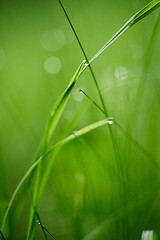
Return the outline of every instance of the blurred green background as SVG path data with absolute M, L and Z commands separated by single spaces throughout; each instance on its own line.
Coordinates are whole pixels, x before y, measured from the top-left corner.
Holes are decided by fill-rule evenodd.
M 41 204 L 39 212 L 44 225 L 58 240 L 65 239 L 89 240 L 98 239 L 140 239 L 142 231 L 146 229 L 156 229 L 159 233 L 160 213 L 160 196 L 159 192 L 160 180 L 159 176 L 160 166 L 159 160 L 160 154 L 159 148 L 160 132 L 160 50 L 159 46 L 160 38 L 160 29 L 159 9 L 129 30 L 101 55 L 95 61 L 92 65 L 109 113 L 145 150 L 141 149 L 127 138 L 125 134 L 117 125 L 113 125 L 118 146 L 122 165 L 127 184 L 125 188 L 119 178 L 112 141 L 108 127 L 104 126 L 64 146 L 57 156 Z M 15 188 L 29 167 L 42 138 L 48 115 L 54 103 L 66 87 L 75 71 L 84 58 L 59 4 L 57 0 L 49 1 L 22 1 L 14 0 L 10 1 L 0 0 L 0 222 L 1 222 L 8 202 Z M 74 1 L 68 0 L 63 3 L 90 59 L 129 18 L 149 2 L 145 0 L 121 0 L 113 1 L 98 0 Z M 79 92 L 79 88 L 83 89 L 100 105 L 100 101 L 92 77 L 87 69 L 78 81 L 68 104 L 55 133 L 51 145 L 76 130 L 105 117 L 94 105 Z M 30 197 L 19 221 L 14 223 L 11 239 L 25 239 L 28 224 Z M 37 224 L 35 239 L 45 239 L 39 226 Z

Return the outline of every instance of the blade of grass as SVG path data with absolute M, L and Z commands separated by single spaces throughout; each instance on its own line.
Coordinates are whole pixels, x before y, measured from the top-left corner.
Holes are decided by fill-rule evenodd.
M 45 154 L 49 141 L 63 112 L 68 101 L 72 90 L 79 76 L 79 74 L 83 64 L 83 62 L 82 62 L 75 73 L 71 81 L 68 86 L 64 92 L 60 97 L 52 109 L 52 110 L 48 119 L 48 121 L 46 125 L 45 131 L 38 157 L 37 158 Z M 34 191 L 33 199 L 34 205 L 35 205 L 37 209 L 39 204 L 38 198 L 40 187 L 40 183 L 42 178 L 43 170 L 43 163 L 42 160 L 38 167 L 37 174 Z M 34 210 L 32 207 L 31 210 L 29 224 L 28 230 L 27 239 L 33 239 L 34 230 L 35 222 L 35 215 Z
M 91 65 L 89 63 L 87 55 L 77 34 L 69 17 L 69 16 L 66 11 L 61 1 L 59 0 L 58 0 L 67 19 L 76 38 L 82 52 L 86 60 L 86 64 L 84 65 L 87 66 L 83 68 L 80 73 L 81 74 L 86 67 L 89 67 L 90 72 L 92 76 L 100 98 L 106 117 L 109 117 L 109 114 L 103 99 L 102 93 L 101 92 L 99 86 L 92 69 Z M 115 152 L 116 161 L 117 167 L 118 167 L 123 178 L 124 180 L 124 176 L 121 162 L 120 157 L 118 146 L 114 134 L 113 130 L 109 124 L 109 129 L 113 145 Z
M 45 159 L 49 154 L 53 153 L 56 148 L 61 147 L 65 144 L 68 143 L 76 138 L 81 136 L 91 131 L 108 123 L 108 119 L 104 119 L 104 120 L 99 121 L 95 123 L 89 125 L 77 131 L 66 138 L 62 140 L 57 143 L 52 147 L 50 149 L 45 155 L 40 157 L 28 170 L 17 186 L 13 194 L 9 203 L 2 222 L 1 230 L 3 230 L 3 229 L 5 225 L 6 219 L 7 217 L 14 200 L 18 192 L 26 180 L 35 169 L 41 161 Z
M 30 175 L 25 182 L 23 186 L 23 188 L 21 188 L 17 199 L 16 198 L 15 206 L 10 212 L 10 223 L 11 227 L 9 229 L 12 235 L 12 225 L 14 228 L 14 223 L 16 222 L 20 215 L 24 206 L 26 199 L 27 194 L 28 192 L 28 188 L 29 190 L 31 186 L 30 185 L 32 180 L 34 176 L 34 170 Z M 72 130 L 75 123 L 85 109 L 84 106 L 73 118 L 72 120 L 67 123 L 64 127 L 60 137 L 61 137 L 58 141 L 61 139 L 63 139 L 67 136 L 69 135 L 69 134 Z M 34 155 L 37 156 L 37 154 Z M 32 158 L 35 159 L 35 158 L 36 157 Z
M 6 239 L 3 234 L 1 230 L 0 233 L 0 234 L 3 240 L 7 240 Z
M 75 29 L 61 1 L 62 0 L 58 0 L 66 17 L 73 32 L 79 45 L 82 52 L 86 60 L 86 63 L 85 65 L 89 67 L 90 72 L 92 76 L 99 95 L 100 100 L 104 110 L 106 117 L 109 117 L 109 114 L 103 99 L 102 93 L 101 92 L 99 86 L 92 69 L 91 65 L 87 63 L 89 63 L 87 55 L 77 34 Z M 115 152 L 115 154 L 117 166 L 118 167 L 123 178 L 124 180 L 124 173 L 123 175 L 122 165 L 121 163 L 119 151 L 115 136 L 113 130 L 109 124 L 109 129 L 113 145 Z M 82 69 L 80 73 L 81 74 L 83 69 Z M 85 70 L 85 67 L 84 68 Z
M 38 226 L 39 224 L 45 237 L 45 239 L 47 239 L 48 240 L 47 235 L 41 222 L 39 218 L 38 218 L 37 222 Z
M 75 30 L 71 21 L 67 13 L 60 0 L 58 0 L 67 19 L 73 31 L 82 52 L 86 60 L 86 67 L 85 67 L 84 67 L 80 73 L 80 74 L 86 69 L 84 68 L 89 67 L 90 71 L 94 81 L 96 87 L 101 101 L 101 103 L 103 107 L 106 117 L 109 117 L 109 114 L 106 108 L 101 91 L 100 90 L 99 86 L 92 69 L 86 53 Z M 126 190 L 126 181 L 122 165 L 121 161 L 120 156 L 118 145 L 115 136 L 114 129 L 112 129 L 111 125 L 109 125 L 109 129 L 115 153 L 116 165 L 124 182 L 124 190 L 123 188 L 121 192 L 120 190 L 120 196 L 121 194 L 124 202 L 126 201 L 126 195 L 127 197 Z M 129 230 L 126 230 L 127 226 L 128 225 L 124 224 L 124 237 L 127 237 L 127 231 Z M 125 217 L 123 218 L 127 218 L 127 212 L 124 213 Z
M 37 211 L 35 206 L 34 205 L 34 204 L 32 200 L 32 205 L 34 209 L 37 220 L 38 221 L 36 221 L 38 225 L 40 225 L 41 228 L 43 233 L 46 240 L 48 240 L 47 235 L 42 224 L 42 222 L 40 218 L 39 213 Z M 33 195 L 33 194 L 31 190 L 31 195 L 33 201 Z
M 160 7 L 160 0 L 153 0 L 129 19 L 118 31 L 106 44 L 102 47 L 88 63 L 81 71 L 81 74 L 88 66 L 89 65 L 104 51 L 116 40 L 131 27 L 148 15 Z
M 46 228 L 42 225 L 42 221 L 40 219 L 39 214 L 36 213 L 37 217 L 38 221 L 37 219 L 37 224 L 39 224 L 43 232 L 46 239 L 48 239 L 47 236 L 46 231 L 53 239 L 57 240 L 56 239 L 47 229 L 48 228 Z

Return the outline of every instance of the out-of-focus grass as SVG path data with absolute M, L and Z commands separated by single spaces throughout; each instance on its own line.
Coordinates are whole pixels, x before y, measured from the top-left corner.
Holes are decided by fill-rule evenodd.
M 1 185 L 5 187 L 6 192 L 1 191 L 3 202 L 7 201 L 29 165 L 42 136 L 47 117 L 51 107 L 65 87 L 73 71 L 83 59 L 82 55 L 57 1 L 51 2 L 47 1 L 30 3 L 26 1 L 17 1 L 9 2 L 1 1 L 0 14 L 0 108 L 1 155 L 4 167 L 4 173 L 7 183 L 3 182 L 1 174 Z M 158 229 L 159 223 L 159 170 L 148 157 L 127 139 L 119 128 L 115 126 L 116 136 L 127 183 L 127 204 L 128 218 L 122 222 L 123 205 L 120 197 L 121 182 L 115 166 L 115 157 L 109 132 L 105 127 L 87 135 L 81 139 L 67 145 L 57 156 L 40 208 L 40 215 L 45 226 L 49 228 L 57 239 L 101 239 L 108 238 L 117 239 L 117 235 L 122 240 L 123 224 L 128 224 L 129 234 L 128 239 L 140 238 L 143 229 Z M 157 11 L 146 18 L 123 36 L 110 48 L 93 63 L 93 68 L 104 97 L 106 105 L 110 113 L 123 127 L 133 137 L 153 155 L 159 166 L 159 103 L 160 99 L 159 92 L 159 30 L 156 26 L 159 12 Z M 99 49 L 135 12 L 148 3 L 147 1 L 115 1 L 84 1 L 67 1 L 65 5 L 90 59 Z M 53 143 L 60 139 L 64 128 L 73 119 L 77 117 L 74 128 L 70 131 L 81 128 L 86 124 L 102 119 L 102 113 L 86 99 L 79 94 L 78 89 L 83 88 L 99 104 L 97 93 L 88 70 L 79 80 L 56 132 Z M 61 47 L 55 51 L 49 51 L 43 48 L 40 41 L 44 33 L 51 29 L 59 29 L 65 40 Z M 28 217 L 28 203 L 19 222 L 15 224 L 12 239 L 24 239 Z M 44 62 L 53 55 L 61 60 L 62 68 L 57 74 L 48 74 L 44 68 Z M 41 238 L 41 229 L 37 226 L 35 239 Z M 0 212 L 1 219 L 6 205 L 1 204 Z M 154 28 L 156 31 L 153 38 Z

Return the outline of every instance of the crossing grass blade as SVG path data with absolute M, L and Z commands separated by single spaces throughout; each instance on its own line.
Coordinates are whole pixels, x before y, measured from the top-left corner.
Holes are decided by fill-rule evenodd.
M 48 121 L 45 130 L 44 137 L 42 141 L 42 145 L 41 145 L 39 153 L 37 157 L 37 159 L 45 154 L 49 141 L 53 133 L 62 114 L 69 99 L 69 97 L 74 86 L 79 76 L 79 74 L 83 64 L 83 62 L 82 62 L 75 73 L 71 81 L 68 86 L 64 92 L 60 97 L 52 109 L 52 110 L 48 119 Z M 33 198 L 33 202 L 36 208 L 38 208 L 39 203 L 38 199 L 41 200 L 38 198 L 40 187 L 40 185 L 43 173 L 43 161 L 41 161 L 38 167 L 37 174 L 34 191 Z M 28 230 L 27 239 L 33 239 L 34 230 L 35 222 L 35 213 L 33 208 L 31 208 L 30 218 L 29 222 L 29 226 Z
M 55 129 L 59 119 L 61 116 L 66 105 L 72 90 L 79 76 L 79 74 L 83 64 L 83 62 L 82 62 L 75 73 L 68 86 L 61 96 L 60 97 L 52 109 L 46 125 L 44 136 L 42 140 L 42 142 L 40 146 L 34 161 L 34 162 L 33 166 L 32 164 L 33 170 L 36 165 L 37 160 L 41 159 L 44 154 L 45 154 L 50 138 L 53 133 Z M 21 187 L 21 182 L 20 182 L 17 187 L 14 193 L 13 194 L 8 206 L 2 222 L 2 229 L 3 229 L 6 222 L 7 215 L 10 208 L 17 193 L 17 190 L 19 190 L 19 184 Z M 38 191 L 40 181 L 42 173 L 43 165 L 42 160 L 38 170 L 37 175 L 35 192 Z M 27 186 L 29 186 L 32 180 L 32 176 L 29 180 L 29 183 L 28 181 Z M 36 194 L 34 196 L 36 199 Z M 24 195 L 23 191 L 22 194 Z M 24 198 L 23 201 L 21 202 L 24 202 Z M 26 174 L 27 175 L 28 171 Z
M 61 147 L 67 143 L 68 143 L 78 137 L 80 137 L 89 132 L 108 123 L 108 119 L 104 119 L 104 120 L 99 121 L 89 125 L 77 131 L 66 138 L 62 140 L 56 144 L 52 147 L 50 149 L 44 156 L 42 156 L 37 160 L 34 163 L 28 170 L 17 186 L 12 196 L 7 208 L 5 215 L 3 219 L 1 230 L 3 230 L 3 229 L 5 225 L 6 219 L 7 217 L 14 200 L 18 193 L 20 189 L 23 185 L 27 179 L 36 168 L 40 162 L 44 160 L 46 157 L 54 152 L 56 148 L 60 148 Z M 44 181 L 43 179 L 43 183 L 44 185 Z M 48 171 L 47 172 L 48 174 Z

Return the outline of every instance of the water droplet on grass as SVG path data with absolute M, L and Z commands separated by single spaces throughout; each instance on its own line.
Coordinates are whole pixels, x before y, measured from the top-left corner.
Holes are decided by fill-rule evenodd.
M 86 68 L 89 64 L 87 61 L 88 60 L 83 60 L 83 64 Z
M 41 225 L 40 221 L 38 220 L 35 222 L 40 225 Z
M 73 133 L 76 137 L 77 134 L 77 131 L 73 131 Z
M 81 90 L 80 88 L 79 93 L 82 94 L 83 92 L 82 88 Z
M 115 122 L 114 121 L 113 117 L 108 117 L 107 119 L 107 123 L 111 125 Z
M 76 88 L 73 92 L 73 97 L 75 101 L 80 102 L 84 99 L 84 95 L 80 94 L 79 95 L 80 91 L 79 88 Z

